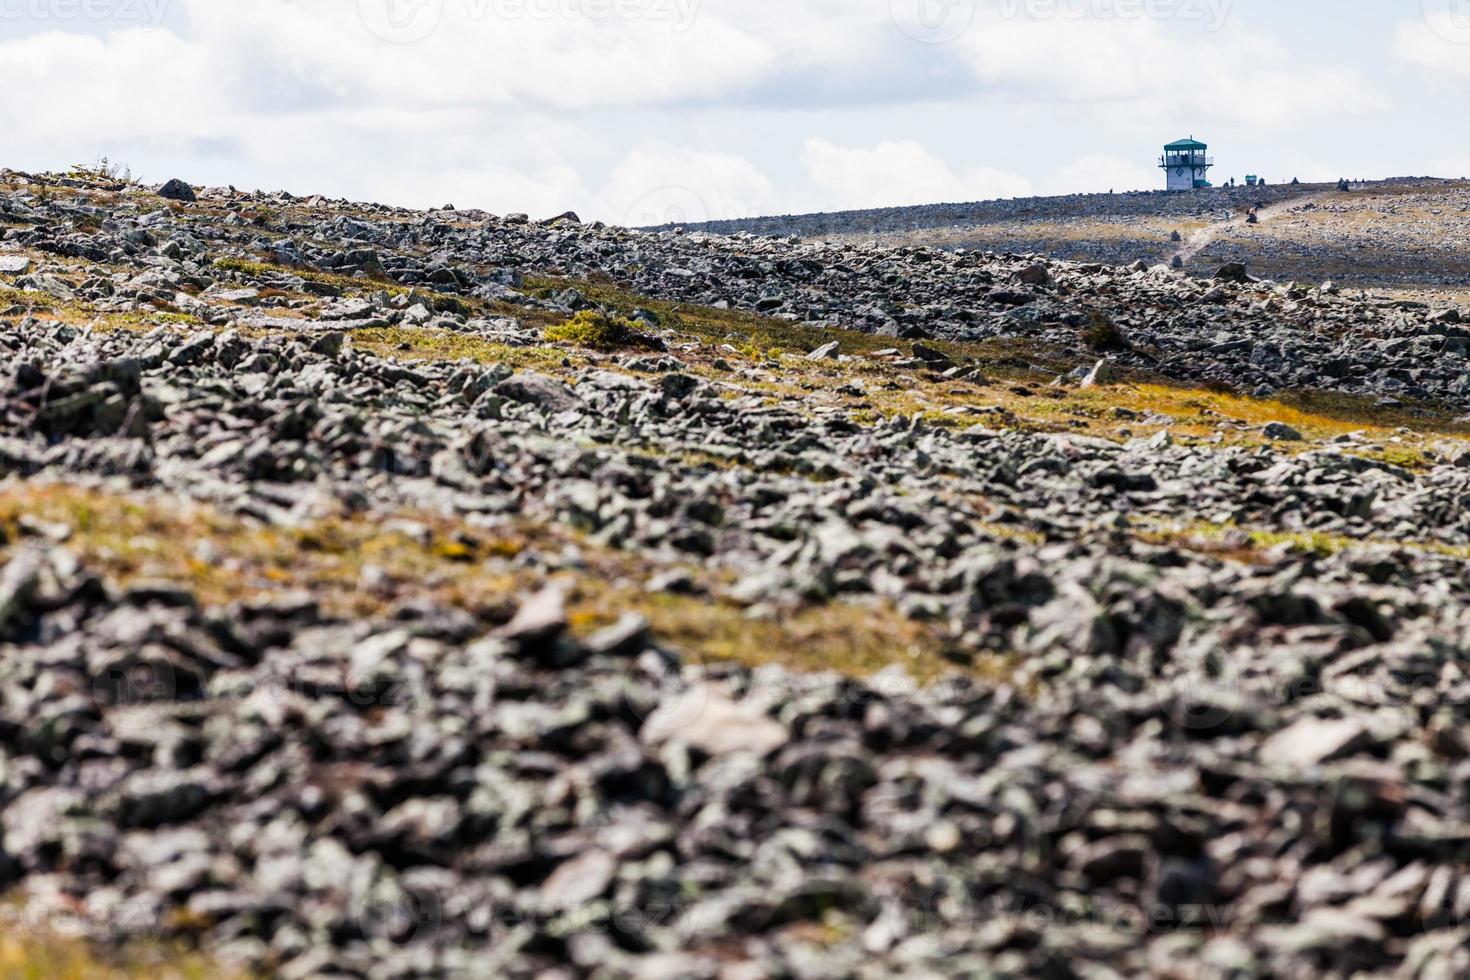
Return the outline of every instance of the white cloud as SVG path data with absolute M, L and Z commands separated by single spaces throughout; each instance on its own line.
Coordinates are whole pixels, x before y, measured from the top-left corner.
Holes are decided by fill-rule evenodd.
M 820 139 L 809 140 L 802 156 L 810 177 L 823 189 L 822 207 L 858 209 L 918 204 L 955 203 L 1002 198 L 1028 197 L 1036 194 L 1057 195 L 1155 189 L 1161 182 L 1158 171 L 1137 162 L 1103 154 L 1088 154 L 1071 161 L 1033 183 L 1025 177 L 994 168 L 958 168 L 915 142 L 884 142 L 870 149 L 845 147 Z
M 1356 71 L 1305 65 L 1279 44 L 1229 28 L 1215 32 L 1182 34 L 1161 20 L 1145 17 L 1093 18 L 1010 18 L 995 16 L 988 18 L 958 41 L 976 78 L 993 94 L 1047 101 L 1118 104 L 1117 112 L 1155 116 L 1177 113 L 1255 125 L 1283 125 L 1314 114 L 1363 112 L 1384 106 L 1383 100 Z
M 820 22 L 840 9 L 825 0 L 797 12 L 769 0 L 753 0 L 749 17 L 733 6 L 709 13 L 690 0 L 617 0 L 584 17 L 560 0 L 363 0 L 175 0 L 188 10 L 184 32 L 133 27 L 93 34 L 40 31 L 0 41 L 0 77 L 23 80 L 23 91 L 46 94 L 45 105 L 21 97 L 0 101 L 8 166 L 35 159 L 52 168 L 106 154 L 135 164 L 151 180 L 176 175 L 167 160 L 186 160 L 185 178 L 316 189 L 403 204 L 472 206 L 550 214 L 569 208 L 619 223 L 650 216 L 720 217 L 749 214 L 772 206 L 772 182 L 738 155 L 615 135 L 598 138 L 595 125 L 605 114 L 681 104 L 718 104 L 785 72 L 861 55 L 846 14 L 842 32 L 821 31 Z M 383 37 L 393 22 L 359 16 L 380 3 L 400 3 L 407 12 L 443 13 L 414 43 L 394 44 Z
M 391 21 L 375 19 L 373 10 L 406 0 L 252 0 L 248 3 L 222 3 L 217 0 L 186 0 L 196 36 L 244 74 L 266 75 L 269 82 L 329 98 L 369 98 L 399 105 L 432 106 L 498 105 L 543 106 L 563 109 L 660 103 L 713 97 L 760 76 L 775 55 L 760 39 L 715 20 L 685 20 L 676 2 L 646 3 L 646 16 L 580 16 L 561 0 L 431 0 L 409 10 L 427 11 L 433 30 L 403 35 L 411 43 L 392 43 Z
M 613 171 L 601 193 L 602 209 L 612 221 L 630 226 L 696 222 L 767 214 L 774 204 L 775 192 L 772 182 L 745 159 L 732 155 L 658 143 L 642 146 L 629 153 Z
M 1470 14 L 1460 15 L 1446 11 L 1427 14 L 1423 19 L 1403 22 L 1397 26 L 1394 36 L 1393 53 L 1398 59 L 1423 69 L 1431 76 L 1447 82 L 1459 78 L 1470 78 Z
M 1435 159 L 1430 165 L 1428 175 L 1454 179 L 1470 177 L 1470 155 L 1458 157 L 1444 157 Z
M 1133 165 L 1122 136 L 1069 166 L 1057 163 L 1093 150 L 1047 112 L 1135 131 L 1147 122 L 1171 137 L 1194 125 L 1274 125 L 1348 112 L 1373 112 L 1385 104 L 1356 71 L 1311 64 L 1231 23 L 1213 34 L 1145 18 L 1002 17 L 1001 1 L 976 0 L 977 20 L 948 44 L 925 44 L 908 35 L 886 0 L 564 0 L 172 0 L 162 27 L 31 23 L 0 37 L 0 76 L 12 81 L 12 97 L 0 102 L 5 165 L 58 167 L 108 154 L 146 176 L 290 188 L 387 201 L 551 213 L 567 208 L 615 222 L 977 198 L 1153 185 L 1154 132 Z M 1010 112 L 1003 134 L 1020 145 L 1003 170 L 979 166 L 997 129 L 977 127 L 959 140 L 977 165 L 941 159 L 916 142 L 893 138 L 908 106 L 959 118 L 1033 104 L 1034 120 Z M 1400 29 L 1396 51 L 1448 79 L 1470 71 L 1464 51 L 1422 24 Z M 407 20 L 387 21 L 388 4 Z
M 1234 31 L 1182 37 L 1151 18 L 1006 17 L 982 4 L 982 18 L 952 44 L 927 46 L 899 31 L 886 2 L 755 0 L 610 0 L 587 8 L 603 15 L 579 14 L 568 0 L 178 0 L 188 17 L 185 31 L 129 29 L 93 38 L 52 32 L 0 44 L 0 62 L 38 84 L 83 90 L 104 108 L 93 114 L 114 116 L 150 130 L 180 129 L 181 118 L 160 97 L 207 104 L 210 114 L 189 113 L 190 136 L 228 112 L 278 115 L 330 108 L 583 110 L 706 104 L 788 105 L 806 98 L 827 102 L 960 99 L 973 94 L 1090 103 L 1128 101 L 1152 107 L 1190 105 L 1235 119 L 1286 121 L 1302 114 L 1375 104 L 1372 95 L 1353 71 L 1299 65 L 1280 47 Z M 384 40 L 394 22 L 374 13 L 391 4 L 428 19 L 400 45 Z
M 0 76 L 12 81 L 10 95 L 0 101 L 0 127 L 10 139 L 62 140 L 82 133 L 97 140 L 143 133 L 173 136 L 208 136 L 224 123 L 223 91 L 208 79 L 211 59 L 208 49 L 189 44 L 169 32 L 133 29 L 103 38 L 51 31 L 0 44 Z M 35 93 L 31 98 L 22 97 L 21 90 Z
M 823 206 L 835 209 L 859 209 L 929 203 L 963 202 L 994 198 L 1026 196 L 1032 193 L 1030 182 L 1022 177 L 995 169 L 980 167 L 959 172 L 915 141 L 882 142 L 872 149 L 843 147 L 819 138 L 807 140 L 801 157 L 812 180 L 817 184 Z
M 1039 193 L 1057 195 L 1157 189 L 1163 181 L 1160 172 L 1133 161 L 1101 154 L 1091 154 L 1083 157 L 1061 168 L 1058 172 L 1041 182 Z

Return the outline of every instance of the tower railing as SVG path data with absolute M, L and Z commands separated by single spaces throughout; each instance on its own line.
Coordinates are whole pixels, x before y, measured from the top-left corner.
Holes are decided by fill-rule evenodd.
M 1203 154 L 1166 154 L 1165 156 L 1161 156 L 1159 166 L 1165 169 L 1176 167 L 1214 166 L 1216 158 Z

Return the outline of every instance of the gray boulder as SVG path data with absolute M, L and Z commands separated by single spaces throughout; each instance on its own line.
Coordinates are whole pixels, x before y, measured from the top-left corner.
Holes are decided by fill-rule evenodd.
M 170 200 L 192 203 L 197 200 L 196 194 L 190 185 L 176 178 L 168 181 L 159 188 L 158 193 L 160 197 Z

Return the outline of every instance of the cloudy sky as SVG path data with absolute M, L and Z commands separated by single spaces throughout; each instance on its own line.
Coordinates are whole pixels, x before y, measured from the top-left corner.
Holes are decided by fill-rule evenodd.
M 108 157 L 147 179 L 309 192 L 414 206 L 454 205 L 546 215 L 573 208 L 586 217 L 627 224 L 1161 186 L 1154 163 L 1163 143 L 1191 134 L 1212 144 L 1218 179 L 1253 171 L 1274 180 L 1470 174 L 1464 95 L 1470 87 L 1470 0 L 139 0 L 0 0 L 0 166 L 40 171 Z

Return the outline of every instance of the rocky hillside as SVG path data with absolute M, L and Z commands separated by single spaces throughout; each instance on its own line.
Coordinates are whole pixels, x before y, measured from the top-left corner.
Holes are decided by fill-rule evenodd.
M 420 212 L 312 198 L 0 171 L 0 870 L 22 959 L 47 955 L 59 922 L 105 962 L 164 947 L 247 973 L 306 976 L 881 977 L 885 976 L 1448 977 L 1470 973 L 1470 449 L 1467 311 L 1430 299 L 1264 281 L 1231 264 L 1207 280 L 1157 265 L 1116 266 L 974 251 L 650 232 L 460 211 Z
M 1454 290 L 1464 303 L 1470 272 L 1470 182 L 1409 178 L 1353 184 L 1344 192 L 1336 184 L 1222 188 L 1187 193 L 1146 192 L 1083 195 L 721 221 L 689 226 L 690 230 L 844 241 L 1045 254 L 1056 258 L 1117 264 L 1169 262 L 1178 254 L 1182 268 L 1206 278 L 1226 262 L 1244 262 L 1277 280 L 1336 281 L 1358 287 L 1432 287 Z M 1253 225 L 1245 220 L 1253 207 L 1261 219 Z

